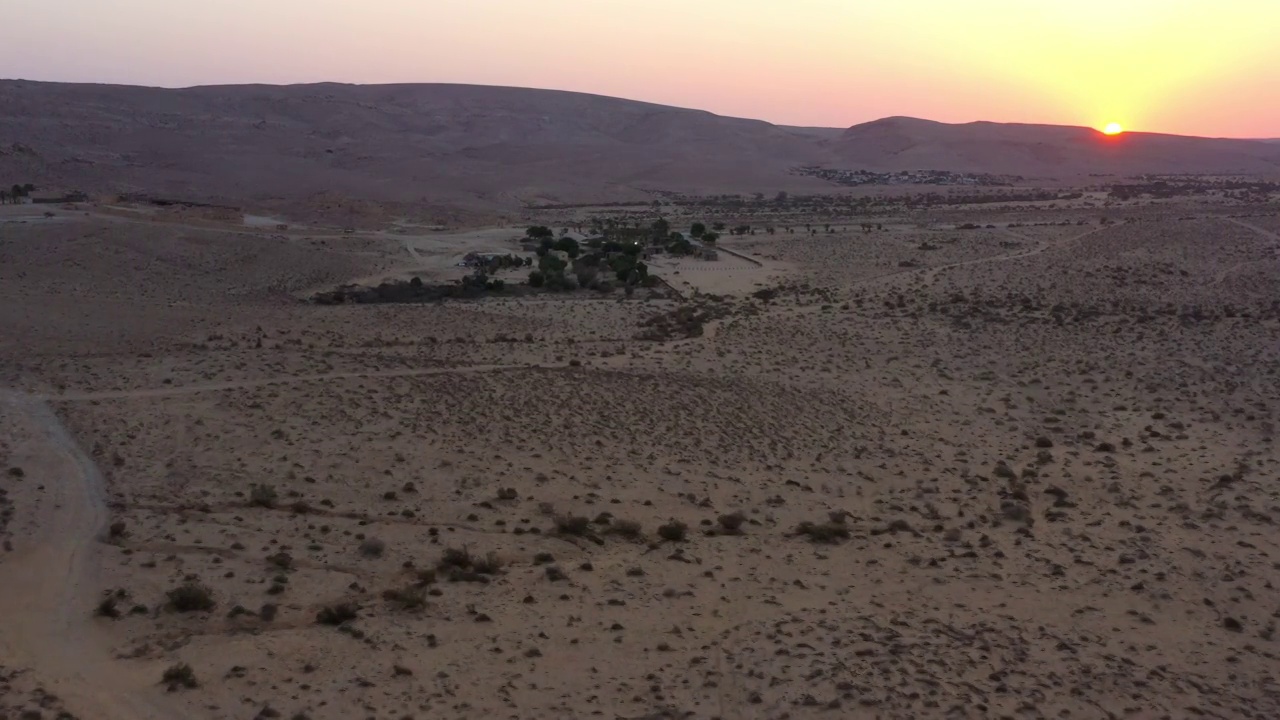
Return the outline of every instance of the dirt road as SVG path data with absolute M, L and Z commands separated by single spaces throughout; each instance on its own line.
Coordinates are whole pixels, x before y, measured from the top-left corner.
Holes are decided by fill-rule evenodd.
M 158 677 L 150 665 L 125 665 L 113 660 L 105 638 L 91 615 L 101 588 L 97 545 L 108 519 L 103 478 L 94 463 L 78 446 L 46 403 L 29 396 L 0 391 L 0 411 L 18 431 L 13 439 L 15 457 L 21 459 L 25 473 L 21 488 L 13 491 L 25 516 L 18 518 L 22 531 L 14 533 L 14 551 L 0 557 L 0 653 L 9 666 L 31 668 L 33 675 L 79 717 L 130 720 L 174 717 L 159 706 Z
M 1050 249 L 1062 248 L 1108 228 L 1104 226 L 1056 241 L 1046 241 L 1031 250 L 1021 251 L 1009 254 L 971 259 L 930 268 L 922 275 L 924 282 L 931 283 L 942 273 L 955 268 L 981 264 L 1005 262 L 1039 255 Z M 1024 236 L 1007 231 L 1011 235 L 1021 240 L 1029 240 Z

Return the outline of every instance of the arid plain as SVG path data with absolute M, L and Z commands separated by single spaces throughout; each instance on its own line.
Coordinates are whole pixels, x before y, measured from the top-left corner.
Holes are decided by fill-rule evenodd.
M 943 206 L 854 216 L 780 200 L 730 209 L 691 198 L 626 210 L 581 207 L 529 212 L 507 227 L 441 229 L 389 223 L 379 230 L 262 222 L 210 211 L 96 203 L 0 207 L 0 451 L 4 552 L 0 557 L 0 716 L 11 718 L 333 718 L 1276 717 L 1280 712 L 1276 632 L 1280 550 L 1275 414 L 1280 397 L 1280 195 L 1115 199 L 1089 192 L 1066 201 Z M 413 277 L 449 283 L 468 251 L 520 253 L 525 225 L 579 227 L 596 217 L 646 225 L 661 217 L 682 232 L 697 220 L 753 229 L 720 239 L 720 259 L 656 258 L 650 266 L 669 293 L 525 294 L 418 303 L 318 305 L 306 299 L 347 282 Z

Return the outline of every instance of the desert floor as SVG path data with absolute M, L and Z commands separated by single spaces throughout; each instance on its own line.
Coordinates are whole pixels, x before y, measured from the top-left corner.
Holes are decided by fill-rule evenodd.
M 1221 207 L 1173 204 L 1102 213 L 1078 208 L 984 208 L 886 220 L 878 233 L 836 219 L 834 233 L 725 236 L 721 261 L 658 260 L 653 267 L 685 300 L 543 297 L 428 304 L 320 307 L 299 298 L 357 278 L 458 276 L 457 261 L 470 250 L 518 251 L 518 229 L 354 232 L 104 208 L 0 208 L 0 718 L 761 718 L 852 717 L 1170 718 L 1279 717 L 1280 503 L 1275 427 L 1280 398 L 1280 213 L 1275 206 Z M 648 322 L 686 305 L 708 318 L 696 336 L 640 341 Z

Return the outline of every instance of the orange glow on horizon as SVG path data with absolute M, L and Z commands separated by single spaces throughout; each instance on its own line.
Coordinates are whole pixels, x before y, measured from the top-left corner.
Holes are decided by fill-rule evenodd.
M 27 3 L 0 22 L 0 77 L 72 82 L 100 82 L 181 87 L 212 84 L 328 82 L 377 83 L 453 82 L 580 91 L 792 125 L 843 128 L 873 119 L 902 115 L 955 123 L 982 120 L 1102 128 L 1116 118 L 1144 132 L 1280 139 L 1280 101 L 1275 68 L 1280 67 L 1280 2 L 1273 0 L 912 0 L 876 2 L 734 0 L 476 1 L 369 0 L 364 3 L 305 0 L 222 0 L 207 2 L 67 0 L 61 3 Z M 48 37 L 75 51 L 49 53 Z M 548 40 L 531 53 L 530 39 Z
M 1119 123 L 1111 122 L 1104 127 L 1102 131 L 1104 134 L 1113 136 L 1118 135 L 1124 132 L 1124 128 Z

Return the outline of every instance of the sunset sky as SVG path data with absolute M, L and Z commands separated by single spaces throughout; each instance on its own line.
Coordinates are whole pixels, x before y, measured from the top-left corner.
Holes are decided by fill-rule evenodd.
M 787 124 L 841 127 L 885 116 L 907 115 L 951 122 L 986 120 L 1102 126 L 1117 121 L 1129 129 L 1231 137 L 1280 137 L 1280 0 L 557 0 L 113 0 L 61 0 L 55 3 L 0 1 L 0 77 L 174 86 L 260 82 L 463 82 L 575 90 L 696 108 Z

